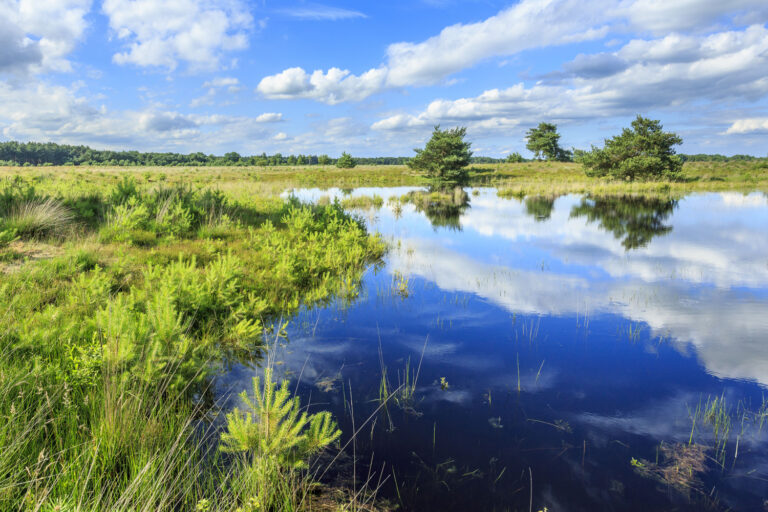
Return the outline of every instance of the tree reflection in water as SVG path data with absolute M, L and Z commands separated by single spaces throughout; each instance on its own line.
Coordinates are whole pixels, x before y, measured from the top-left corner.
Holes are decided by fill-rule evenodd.
M 624 196 L 589 196 L 583 199 L 579 205 L 573 207 L 571 217 L 586 217 L 589 222 L 598 222 L 601 229 L 613 233 L 616 239 L 620 239 L 623 246 L 627 251 L 644 247 L 655 237 L 668 234 L 674 227 L 665 223 L 678 205 L 678 201 L 673 199 L 652 197 L 622 195 Z
M 412 191 L 401 198 L 402 201 L 413 204 L 417 210 L 426 216 L 434 228 L 443 227 L 458 231 L 462 229 L 460 220 L 462 215 L 470 206 L 469 196 L 460 186 L 450 189 L 430 187 L 428 191 Z

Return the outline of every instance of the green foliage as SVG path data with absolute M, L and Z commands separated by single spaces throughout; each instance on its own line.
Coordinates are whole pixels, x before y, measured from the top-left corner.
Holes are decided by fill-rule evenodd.
M 610 139 L 606 139 L 604 149 L 593 147 L 591 151 L 580 158 L 588 176 L 602 177 L 607 176 L 611 178 L 632 181 L 632 180 L 665 179 L 673 180 L 679 178 L 683 163 L 675 153 L 673 146 L 681 144 L 682 140 L 677 134 L 663 131 L 660 121 L 648 119 L 638 115 L 629 128 L 623 129 L 622 133 Z
M 8 229 L 0 230 L 0 249 L 7 247 L 10 243 L 15 241 L 19 238 L 16 235 L 16 229 Z
M 62 205 L 82 205 L 72 210 L 73 224 L 88 216 L 71 239 L 43 241 L 56 246 L 56 255 L 23 262 L 0 279 L 0 506 L 0 510 L 78 509 L 83 510 L 189 510 L 206 497 L 216 510 L 234 510 L 267 497 L 289 504 L 279 509 L 300 509 L 310 481 L 290 474 L 302 465 L 297 457 L 286 470 L 268 457 L 244 465 L 224 466 L 218 455 L 202 455 L 194 425 L 207 415 L 209 379 L 231 362 L 254 363 L 263 353 L 264 326 L 299 309 L 340 297 L 347 301 L 358 295 L 361 275 L 384 251 L 384 243 L 336 205 L 310 206 L 256 194 L 225 194 L 207 189 L 170 186 L 155 188 L 137 172 L 136 179 L 102 175 L 94 180 L 59 175 L 34 182 L 28 177 L 0 182 L 0 247 L 18 238 L 5 219 L 21 205 L 53 200 Z M 334 432 L 328 414 L 310 415 L 293 450 L 297 454 L 315 453 Z M 139 234 L 151 240 L 151 249 L 136 240 Z M 42 193 L 43 185 L 58 196 Z
M 564 161 L 570 161 L 572 156 L 570 152 L 560 147 L 559 144 L 560 135 L 557 131 L 557 125 L 550 123 L 542 122 L 535 128 L 529 129 L 526 133 L 527 142 L 526 147 L 534 154 L 537 159 L 546 158 L 547 160 Z
M 302 469 L 307 467 L 307 459 L 320 451 L 338 439 L 341 433 L 329 412 L 324 411 L 309 415 L 301 410 L 299 397 L 292 397 L 287 380 L 282 381 L 279 389 L 273 379 L 272 368 L 265 368 L 263 380 L 259 377 L 253 378 L 253 400 L 245 391 L 239 395 L 252 412 L 243 412 L 236 408 L 227 415 L 227 431 L 221 435 L 222 450 L 231 453 L 248 453 L 260 458 L 274 458 L 280 466 L 293 469 Z
M 415 149 L 416 156 L 409 161 L 408 166 L 425 174 L 435 187 L 442 188 L 448 188 L 465 185 L 468 180 L 468 172 L 466 168 L 469 164 L 472 153 L 470 149 L 471 143 L 465 141 L 466 127 L 458 127 L 442 131 L 439 126 L 435 126 L 431 139 L 427 143 L 424 149 Z
M 525 161 L 525 160 L 519 152 L 513 152 L 508 155 L 505 161 L 508 163 L 521 163 Z
M 343 152 L 341 156 L 336 163 L 336 167 L 344 169 L 348 169 L 353 168 L 357 165 L 355 161 L 349 153 Z

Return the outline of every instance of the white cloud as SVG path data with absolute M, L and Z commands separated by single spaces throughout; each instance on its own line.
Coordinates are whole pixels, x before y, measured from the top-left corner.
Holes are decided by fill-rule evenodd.
M 126 51 L 115 54 L 112 59 L 119 64 L 132 64 L 144 67 L 163 67 L 174 70 L 180 61 L 184 61 L 194 70 L 215 69 L 219 67 L 223 52 L 245 49 L 248 45 L 248 31 L 252 28 L 253 19 L 246 6 L 235 0 L 166 0 L 159 2 L 152 0 L 104 0 L 103 11 L 109 18 L 109 25 L 119 39 L 127 45 Z
M 683 105 L 692 101 L 713 100 L 746 101 L 764 97 L 768 92 L 768 79 L 765 74 L 768 64 L 768 28 L 757 25 L 739 31 L 720 32 L 712 35 L 686 38 L 681 44 L 686 57 L 676 57 L 668 51 L 677 38 L 632 41 L 612 55 L 624 63 L 608 75 L 604 67 L 600 72 L 575 77 L 564 83 L 541 83 L 528 87 L 521 83 L 505 89 L 490 89 L 475 97 L 433 101 L 422 112 L 415 114 L 396 113 L 373 124 L 372 128 L 378 130 L 399 130 L 424 127 L 442 123 L 464 123 L 479 130 L 517 123 L 530 123 L 542 118 L 564 121 L 633 114 L 642 111 Z M 729 133 L 746 132 L 745 127 L 754 127 L 756 123 L 736 122 Z
M 217 95 L 225 89 L 228 94 L 232 95 L 240 92 L 243 88 L 239 80 L 234 77 L 218 77 L 203 83 L 203 88 L 207 88 L 207 93 L 190 101 L 190 107 L 194 108 L 206 105 L 214 105 Z
M 288 99 L 305 98 L 318 100 L 333 105 L 341 102 L 361 100 L 382 89 L 385 85 L 386 75 L 386 69 L 373 69 L 359 76 L 351 75 L 349 71 L 332 68 L 325 73 L 319 69 L 310 75 L 300 67 L 286 69 L 278 74 L 266 77 L 258 84 L 257 91 L 269 98 L 276 99 Z
M 316 4 L 305 4 L 305 5 L 289 8 L 281 9 L 277 12 L 287 16 L 300 19 L 333 21 L 345 19 L 360 18 L 366 18 L 367 16 L 361 12 L 340 8 Z
M 357 76 L 335 67 L 325 72 L 316 69 L 311 75 L 301 68 L 290 68 L 276 75 L 265 77 L 258 86 L 258 91 L 267 97 L 276 99 L 309 98 L 331 104 L 347 101 L 361 100 L 388 87 L 434 84 L 454 73 L 490 57 L 514 54 L 528 49 L 600 38 L 606 33 L 606 27 L 592 24 L 605 0 L 585 4 L 572 0 L 525 0 L 479 23 L 457 24 L 443 29 L 440 34 L 420 43 L 397 43 L 390 45 L 387 51 L 387 63 Z
M 0 71 L 24 72 L 67 71 L 71 71 L 71 63 L 65 58 L 75 47 L 82 37 L 87 27 L 85 16 L 90 10 L 92 0 L 2 0 L 0 4 Z
M 514 55 L 526 50 L 603 38 L 609 33 L 609 28 L 621 31 L 626 24 L 655 32 L 685 31 L 702 29 L 725 16 L 746 20 L 760 28 L 768 16 L 764 0 L 736 0 L 730 3 L 717 0 L 683 0 L 676 2 L 661 0 L 643 0 L 579 2 L 575 0 L 524 0 L 480 22 L 454 25 L 445 28 L 437 35 L 418 43 L 400 42 L 388 46 L 386 62 L 359 76 L 338 68 L 310 73 L 301 68 L 291 68 L 263 79 L 257 90 L 266 97 L 276 99 L 308 98 L 331 104 L 359 100 L 388 88 L 435 84 L 458 72 L 489 58 Z M 701 38 L 675 33 L 656 41 L 635 41 L 616 54 L 581 55 L 566 67 L 571 74 L 587 78 L 599 78 L 624 70 L 624 60 L 664 63 L 678 63 L 707 60 L 708 53 L 723 53 L 727 44 L 737 45 L 749 43 L 732 38 L 738 32 L 724 32 L 721 40 L 714 36 L 708 41 L 711 47 L 701 46 Z M 726 63 L 710 62 L 716 69 Z M 760 53 L 741 57 L 761 58 Z M 705 70 L 692 70 L 702 75 Z
M 567 0 L 525 0 L 479 23 L 453 25 L 442 30 L 440 34 L 420 43 L 395 43 L 387 49 L 389 74 L 388 85 L 395 86 L 430 84 L 490 57 L 515 54 L 528 49 L 595 39 L 605 35 L 607 28 L 594 23 L 605 2 L 599 1 L 586 3 Z
M 228 88 L 237 87 L 239 90 L 240 82 L 238 78 L 232 77 L 218 77 L 210 81 L 205 82 L 203 85 L 204 88 L 222 88 L 226 87 Z
M 757 133 L 768 133 L 768 118 L 750 118 L 748 119 L 743 119 L 733 122 L 731 126 L 726 130 L 725 134 L 742 134 L 759 132 Z
M 270 123 L 279 122 L 283 120 L 282 113 L 263 113 L 255 118 L 255 121 L 261 123 Z
M 0 137 L 15 140 L 52 141 L 65 144 L 85 144 L 100 148 L 190 152 L 196 151 L 223 152 L 234 150 L 254 153 L 271 149 L 263 144 L 273 135 L 268 124 L 282 120 L 282 113 L 265 113 L 256 117 L 238 116 L 186 114 L 153 106 L 135 110 L 112 110 L 94 104 L 92 100 L 78 91 L 79 83 L 69 87 L 53 85 L 37 81 L 20 85 L 0 81 Z
M 764 0 L 645 0 L 629 0 L 621 3 L 615 13 L 627 17 L 634 26 L 658 33 L 711 28 L 712 24 L 718 22 L 724 17 L 735 18 L 737 22 L 746 20 L 746 24 L 762 23 L 768 20 L 768 10 Z

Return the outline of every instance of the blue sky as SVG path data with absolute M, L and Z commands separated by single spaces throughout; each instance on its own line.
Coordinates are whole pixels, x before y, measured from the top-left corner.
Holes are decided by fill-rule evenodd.
M 684 136 L 683 153 L 768 154 L 768 3 L 764 0 L 523 0 L 519 2 L 439 0 L 372 2 L 250 2 L 235 0 L 0 0 L 0 139 L 50 141 L 103 148 L 216 153 L 307 153 L 337 155 L 346 150 L 357 156 L 409 155 L 428 138 L 433 126 L 466 126 L 476 154 L 500 157 L 516 150 L 526 155 L 524 132 L 542 120 L 557 123 L 566 147 L 587 148 L 616 133 L 638 113 L 663 120 L 664 127 Z

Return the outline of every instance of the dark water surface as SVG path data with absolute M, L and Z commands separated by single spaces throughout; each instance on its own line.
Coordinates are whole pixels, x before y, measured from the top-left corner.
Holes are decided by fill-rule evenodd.
M 501 199 L 489 188 L 470 194 L 470 206 L 429 218 L 408 205 L 361 214 L 371 228 L 394 242 L 384 267 L 367 273 L 357 301 L 303 312 L 292 322 L 279 356 L 280 368 L 296 384 L 303 401 L 334 412 L 347 438 L 369 418 L 356 440 L 358 484 L 371 467 L 387 479 L 379 493 L 408 510 L 532 510 L 569 511 L 626 510 L 768 510 L 768 416 L 763 402 L 768 378 L 768 200 L 764 194 L 702 194 L 675 201 L 580 197 Z M 390 402 L 376 414 L 384 368 L 391 391 L 403 382 L 407 364 L 412 378 L 422 359 L 412 401 Z M 254 370 L 239 366 L 222 381 L 237 390 L 249 388 Z M 351 195 L 398 196 L 411 189 L 357 189 Z M 307 201 L 326 195 L 344 197 L 340 191 L 301 190 L 294 193 Z

